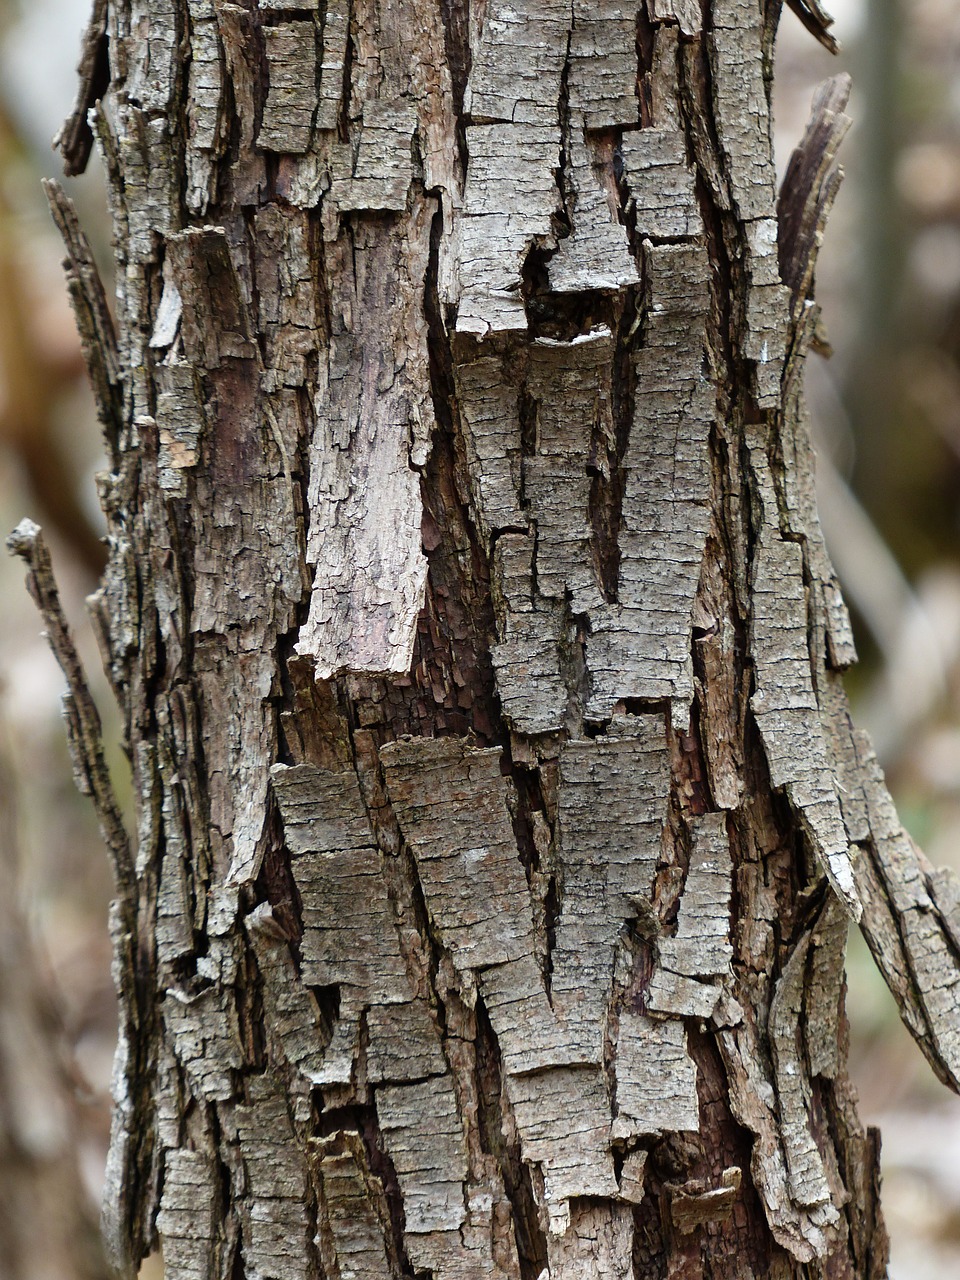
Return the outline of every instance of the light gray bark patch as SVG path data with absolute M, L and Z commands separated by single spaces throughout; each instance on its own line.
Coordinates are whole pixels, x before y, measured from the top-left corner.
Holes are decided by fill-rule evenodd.
M 215 985 L 194 993 L 175 989 L 165 994 L 161 1006 L 164 1025 L 172 1048 L 193 1089 L 199 1097 L 209 1101 L 228 1101 L 236 1094 L 235 1072 L 243 1066 L 244 1061 L 232 974 L 213 956 L 204 958 Z
M 163 266 L 163 287 L 148 347 L 159 352 L 171 347 L 174 343 L 179 333 L 182 316 L 182 300 L 174 282 L 171 267 L 171 259 L 166 257 Z
M 806 628 L 806 611 L 801 547 L 770 534 L 759 546 L 754 563 L 754 610 L 751 628 L 751 647 L 755 664 L 757 688 L 750 702 L 764 745 L 774 786 L 784 788 L 809 834 L 820 862 L 851 915 L 859 920 L 861 911 L 850 861 L 848 841 L 820 727 L 819 712 L 811 680 Z
M 160 365 L 156 372 L 158 390 L 156 421 L 159 447 L 158 460 L 161 488 L 173 496 L 183 496 L 187 490 L 183 472 L 195 468 L 200 459 L 200 447 L 206 424 L 199 380 L 194 365 L 183 362 Z
M 746 268 L 750 282 L 747 298 L 747 329 L 744 341 L 744 355 L 754 363 L 756 399 L 760 408 L 772 408 L 781 404 L 781 383 L 786 351 L 790 302 L 790 291 L 780 283 L 776 246 L 777 224 L 775 217 L 765 217 L 746 224 L 747 240 Z
M 356 1133 L 342 1132 L 318 1142 L 316 1164 L 321 1184 L 324 1221 L 321 1225 L 321 1251 L 327 1243 L 323 1259 L 327 1276 L 339 1276 L 341 1280 L 386 1280 L 392 1273 L 385 1245 L 389 1224 L 389 1215 L 382 1184 L 369 1172 L 362 1140 Z M 325 1229 L 329 1234 L 329 1242 L 324 1239 Z
M 776 986 L 770 1008 L 769 1021 L 770 1041 L 780 1119 L 780 1132 L 786 1160 L 791 1197 L 795 1204 L 805 1209 L 822 1211 L 822 1220 L 831 1224 L 839 1220 L 839 1212 L 833 1204 L 823 1161 L 810 1128 L 811 1089 L 802 1057 L 799 1030 L 810 941 L 810 933 L 804 935 L 791 953 Z
M 303 1155 L 295 1137 L 283 1089 L 270 1075 L 250 1077 L 247 1082 L 247 1105 L 234 1107 L 231 1117 L 243 1163 L 246 1181 L 236 1200 L 242 1220 L 242 1249 L 245 1273 L 249 1280 L 306 1280 L 314 1274 L 311 1267 L 311 1229 L 307 1206 L 309 1178 Z
M 473 970 L 518 958 L 533 951 L 532 904 L 507 806 L 507 782 L 500 772 L 501 750 L 472 748 L 465 740 L 449 737 L 434 739 L 410 739 L 386 745 L 380 752 L 390 799 L 406 841 L 415 857 L 428 910 L 458 969 Z
M 563 1234 L 569 1225 L 570 1199 L 585 1196 L 613 1199 L 618 1193 L 610 1147 L 610 1102 L 602 1069 L 595 1067 L 556 1067 L 538 1073 L 509 1078 L 506 1089 L 514 1109 L 524 1160 L 541 1166 L 551 1233 Z
M 203 216 L 214 194 L 215 163 L 221 148 L 221 124 L 223 113 L 223 70 L 215 8 L 211 0 L 189 0 L 190 31 L 190 60 L 188 98 L 188 143 L 186 155 L 187 180 L 186 203 L 192 213 Z
M 415 1237 L 437 1232 L 457 1231 L 465 1222 L 464 1187 L 468 1173 L 465 1140 L 450 1076 L 446 1075 L 418 1083 L 378 1088 L 375 1094 L 378 1119 L 385 1148 L 396 1170 L 403 1197 L 407 1246 L 415 1265 L 420 1262 Z
M 552 999 L 557 1015 L 565 1022 L 568 1038 L 596 1062 L 601 1061 L 605 1012 L 611 989 L 617 940 L 625 923 L 638 915 L 638 903 L 649 901 L 666 815 L 669 790 L 669 766 L 663 718 L 656 716 L 637 716 L 633 728 L 635 736 L 617 740 L 568 741 L 560 757 L 559 866 L 564 886 L 553 954 Z
M 845 978 L 844 959 L 849 924 L 843 906 L 835 896 L 828 896 L 812 931 L 809 967 L 804 998 L 803 1030 L 810 1076 L 820 1075 L 827 1079 L 835 1079 L 840 1069 L 840 1016 Z
M 498 355 L 483 356 L 456 362 L 454 373 L 460 417 L 463 424 L 472 506 L 478 527 L 489 545 L 495 532 L 505 528 L 524 529 L 528 520 L 520 508 L 521 428 L 519 408 L 519 390 L 508 378 L 508 359 Z
M 367 1079 L 374 1085 L 419 1080 L 444 1073 L 447 1069 L 441 1046 L 437 1025 L 425 1000 L 414 999 L 402 1004 L 376 1004 L 367 1011 L 366 1019 L 369 1041 L 367 1049 Z
M 612 335 L 604 325 L 569 342 L 538 338 L 530 348 L 528 391 L 537 403 L 536 455 L 523 459 L 523 493 L 536 528 L 536 578 L 538 595 L 558 603 L 568 600 L 573 614 L 589 613 L 601 608 L 604 601 L 593 544 L 594 538 L 590 517 L 590 477 L 588 466 L 614 434 L 612 410 Z
M 520 292 L 522 266 L 533 243 L 554 247 L 551 219 L 561 203 L 555 176 L 560 164 L 560 132 L 557 123 L 532 125 L 510 124 L 472 125 L 465 130 L 468 159 L 463 211 L 459 224 L 459 272 L 460 292 L 456 331 L 482 337 L 491 332 L 527 330 L 525 306 Z
M 607 719 L 622 698 L 671 699 L 675 723 L 686 726 L 693 689 L 690 651 L 693 607 L 706 540 L 710 500 L 709 435 L 715 412 L 713 389 L 703 373 L 708 288 L 706 252 L 700 244 L 654 246 L 648 242 L 644 249 L 649 291 L 645 344 L 635 358 L 636 380 L 634 416 L 624 462 L 624 489 L 620 538 L 621 561 L 618 603 L 594 612 L 585 656 L 592 683 L 586 710 L 588 718 Z
M 740 216 L 746 222 L 774 215 L 774 175 L 769 110 L 763 76 L 762 39 L 763 20 L 759 4 L 752 0 L 713 0 L 713 28 L 708 38 L 718 129 L 732 193 Z
M 238 886 L 256 877 L 263 854 L 264 803 L 269 782 L 268 763 L 274 752 L 275 729 L 267 703 L 273 684 L 275 667 L 270 651 L 210 656 L 208 669 L 201 672 L 198 682 L 206 715 L 216 715 L 226 731 L 219 743 L 208 743 L 208 763 L 216 760 L 222 767 L 212 773 L 209 794 L 211 824 L 229 845 L 229 866 L 218 866 L 212 891 L 220 899 L 210 916 L 220 915 L 216 926 L 211 918 L 210 925 L 216 932 L 234 912 Z M 220 577 L 228 557 L 223 555 L 221 563 L 201 566 L 197 580 Z M 231 669 L 237 682 L 235 690 L 224 681 L 224 668 Z M 205 592 L 208 601 L 214 597 L 214 591 Z M 198 618 L 196 630 L 203 629 Z M 222 626 L 223 614 L 216 619 Z
M 872 745 L 865 735 L 854 729 L 844 689 L 842 676 L 837 673 L 825 671 L 820 674 L 817 689 L 824 740 L 836 763 L 839 799 L 850 845 L 865 843 L 870 837 L 869 811 L 864 779 L 864 767 L 873 753 Z
M 644 1178 L 648 1152 L 643 1148 L 630 1151 L 624 1158 L 619 1181 L 621 1198 L 629 1204 L 638 1205 L 642 1203 L 645 1192 Z
M 503 534 L 497 541 L 494 551 L 492 585 L 499 642 L 492 650 L 498 692 L 506 721 L 516 730 L 530 734 L 554 731 L 563 726 L 568 694 L 560 669 L 559 647 L 563 625 L 563 610 L 558 603 L 551 608 L 534 600 L 533 569 L 535 539 L 526 535 Z
M 688 1054 L 685 1025 L 680 1019 L 661 1020 L 624 1010 L 620 1016 L 615 1065 L 616 1075 L 616 1115 L 611 1133 L 618 1139 L 676 1131 L 698 1131 L 700 1123 L 696 1065 Z
M 573 106 L 567 138 L 564 183 L 567 212 L 571 222 L 571 234 L 558 240 L 557 249 L 547 266 L 550 289 L 557 293 L 575 293 L 590 290 L 617 290 L 639 283 L 639 274 L 630 250 L 625 226 L 618 219 L 619 198 L 612 166 L 612 149 L 607 160 L 598 148 L 594 148 L 586 135 L 585 117 Z
M 567 54 L 567 46 L 572 17 L 571 0 L 489 0 L 483 20 L 482 30 L 472 43 L 472 64 L 464 101 L 464 110 L 475 121 L 504 121 L 524 125 L 557 125 L 561 75 Z M 508 166 L 507 170 L 515 179 L 520 173 Z
M 702 234 L 702 221 L 695 193 L 693 170 L 687 162 L 685 134 L 679 129 L 652 127 L 624 134 L 621 144 L 624 179 L 633 202 L 638 236 L 660 239 L 691 238 Z
M 586 130 L 596 130 L 637 125 L 639 111 L 637 92 L 636 19 L 633 6 L 623 4 L 621 0 L 573 0 L 573 22 L 568 59 L 570 97 L 582 114 Z
M 550 1280 L 581 1280 L 585 1277 L 601 1277 L 605 1280 L 629 1280 L 633 1275 L 633 1216 L 629 1205 L 606 1202 L 577 1201 L 570 1205 L 570 1224 L 562 1236 L 552 1235 L 548 1239 Z
M 127 100 L 136 104 L 146 116 L 168 113 L 177 76 L 179 54 L 178 43 L 178 11 L 174 0 L 160 0 L 149 4 L 144 0 L 134 0 L 125 16 L 129 26 L 128 31 L 121 37 L 125 75 L 124 89 Z
M 225 230 L 221 227 L 208 226 L 184 230 L 168 237 L 167 246 L 174 281 L 183 305 L 181 329 L 185 355 L 189 361 L 206 370 L 213 370 L 229 359 L 253 359 L 256 355 L 256 347 L 252 339 L 249 313 L 238 274 L 233 262 Z
M 387 220 L 359 221 L 352 238 L 341 237 L 326 255 L 337 286 L 330 302 L 332 332 L 328 352 L 321 359 L 315 404 L 316 420 L 310 454 L 308 562 L 315 567 L 309 615 L 301 629 L 296 652 L 315 658 L 318 681 L 344 670 L 374 673 L 404 673 L 409 669 L 426 580 L 427 562 L 421 548 L 422 505 L 417 467 L 425 463 L 434 426 L 422 291 L 428 263 L 431 210 L 422 203 L 410 218 L 406 240 L 395 235 Z M 367 500 L 374 491 L 379 496 L 376 505 Z
M 269 904 L 263 903 L 245 918 L 244 925 L 253 947 L 262 981 L 262 997 L 266 1016 L 265 1023 L 272 1062 L 288 1062 L 303 1077 L 300 1089 L 294 1088 L 297 1106 L 297 1119 L 306 1122 L 309 1118 L 309 1087 L 321 1081 L 326 1048 L 331 1038 L 331 1030 L 322 1016 L 316 998 L 302 983 L 287 941 L 279 929 Z
M 774 194 L 775 185 L 769 105 L 763 75 L 763 16 L 755 0 L 717 0 L 713 7 L 714 25 L 709 41 L 715 108 L 727 177 L 736 210 L 745 225 L 747 242 L 746 267 L 749 278 L 745 354 L 755 364 L 757 401 L 761 408 L 779 404 L 790 292 L 780 284 Z
M 595 1045 L 584 1046 L 571 1038 L 564 1024 L 559 1020 L 547 997 L 542 973 L 533 956 L 525 955 L 513 961 L 486 969 L 479 976 L 479 985 L 490 1020 L 498 1040 L 505 1072 L 511 1076 L 537 1072 L 548 1066 L 573 1065 L 588 1065 L 596 1062 Z
M 319 1041 L 309 1025 L 316 1024 L 315 1003 L 304 993 L 294 1001 L 278 978 L 271 997 L 270 968 L 265 971 L 265 1001 L 276 1005 L 284 1052 L 314 1083 L 349 1085 L 356 1074 L 360 1050 L 362 1016 L 366 1024 L 366 1076 L 373 1083 L 416 1080 L 446 1072 L 438 1028 L 423 998 L 415 995 L 401 953 L 396 912 L 387 891 L 382 856 L 374 845 L 355 772 L 333 774 L 305 765 L 292 768 L 276 766 L 273 776 L 302 903 L 304 930 L 301 946 L 301 978 L 307 985 L 339 988 L 339 1015 L 331 1037 Z M 266 944 L 267 933 L 258 948 L 258 956 Z
M 719 1040 L 729 1083 L 731 1109 L 735 1118 L 755 1135 L 751 1158 L 752 1180 L 760 1196 L 770 1229 L 777 1242 L 801 1262 L 808 1262 L 827 1253 L 826 1229 L 835 1219 L 836 1211 L 832 1204 L 809 1207 L 799 1206 L 793 1201 L 776 1107 L 775 1085 L 766 1075 L 756 1029 L 750 1021 L 733 1030 L 720 1032 Z
M 188 834 L 184 798 L 172 755 L 164 735 L 159 738 L 156 753 L 159 757 L 159 774 L 153 774 L 150 761 L 142 760 L 143 795 L 147 802 L 142 808 L 138 834 L 139 856 L 148 851 L 156 858 L 162 857 L 156 907 L 156 941 L 158 968 L 168 971 L 180 958 L 194 954 L 196 921 L 191 900 L 189 869 L 192 854 L 199 858 L 203 845 L 202 839 L 193 848 Z M 163 834 L 162 854 L 158 844 L 161 830 Z
M 322 338 L 318 299 L 315 235 L 306 212 L 282 207 L 273 202 L 256 215 L 255 258 L 254 263 L 259 325 L 264 341 L 264 372 L 261 380 L 265 391 L 274 392 L 280 387 L 301 388 L 306 380 L 309 362 L 315 360 Z
M 217 1245 L 219 1221 L 219 1198 L 218 1171 L 214 1160 L 201 1152 L 183 1149 L 166 1152 L 164 1167 L 164 1182 L 157 1227 L 161 1239 L 164 1265 L 169 1273 L 185 1280 L 219 1280 L 219 1263 Z
M 293 857 L 373 848 L 374 843 L 355 771 L 351 768 L 337 774 L 306 764 L 293 767 L 277 764 L 272 771 L 272 778 L 283 818 L 285 842 Z
M 317 30 L 315 21 L 292 21 L 262 28 L 269 79 L 269 88 L 257 141 L 262 149 L 293 155 L 303 154 L 309 149 L 317 106 Z
M 697 0 L 650 0 L 650 17 L 655 22 L 675 22 L 686 36 L 692 36 L 700 33 L 702 22 L 701 7 Z
M 156 260 L 160 238 L 177 229 L 180 223 L 178 195 L 171 176 L 174 172 L 171 139 L 165 116 L 148 117 L 146 112 L 128 105 L 118 106 L 118 158 L 122 167 L 124 187 L 128 195 L 125 205 L 127 219 L 126 254 L 130 262 L 144 263 Z
M 838 579 L 825 544 L 818 515 L 815 478 L 816 461 L 810 437 L 809 414 L 802 399 L 800 385 L 788 387 L 785 399 L 785 419 L 781 438 L 784 457 L 784 471 L 782 483 L 786 509 L 786 528 L 803 538 L 805 560 L 812 578 L 811 606 L 814 610 L 814 625 L 818 631 L 825 632 L 827 649 L 826 660 L 830 668 L 842 670 L 856 662 L 857 656 L 849 614 L 843 599 Z M 823 687 L 829 678 L 825 671 L 818 679 L 818 693 L 823 711 Z M 844 699 L 843 714 L 850 720 Z M 845 809 L 847 800 L 841 796 Z
M 360 210 L 389 210 L 401 212 L 406 208 L 408 190 L 413 176 L 412 141 L 417 123 L 416 103 L 408 99 L 393 101 L 371 99 L 363 103 L 357 148 L 350 144 L 335 147 L 332 157 L 332 183 L 329 198 L 341 211 Z
M 382 855 L 375 845 L 354 771 L 334 774 L 306 765 L 291 767 L 277 765 L 271 773 L 284 824 L 285 839 L 292 856 L 293 875 L 301 896 L 304 930 L 301 945 L 301 978 L 308 986 L 339 987 L 339 1018 L 319 1072 L 321 1083 L 350 1084 L 359 1052 L 360 1018 L 364 1009 L 375 1004 L 404 1004 L 413 996 L 400 948 L 395 912 L 387 891 Z
M 344 67 L 349 37 L 350 0 L 328 0 L 325 6 L 322 36 L 322 50 L 319 79 L 319 101 L 315 127 L 321 130 L 335 130 L 337 126 L 344 97 Z
M 692 841 L 688 871 L 675 934 L 660 939 L 658 946 L 659 967 L 650 986 L 648 1004 L 652 1011 L 705 1018 L 711 1016 L 722 993 L 720 982 L 704 980 L 728 976 L 733 952 L 730 934 L 730 903 L 732 887 L 732 858 L 724 813 L 710 813 L 690 821 Z

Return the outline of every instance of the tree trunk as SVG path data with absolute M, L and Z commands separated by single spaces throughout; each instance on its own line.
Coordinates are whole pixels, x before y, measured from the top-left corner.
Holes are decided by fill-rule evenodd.
M 68 723 L 118 867 L 115 940 L 122 1019 L 105 1224 L 122 1275 L 160 1243 L 169 1280 L 612 1277 L 874 1277 L 886 1274 L 875 1136 L 860 1129 L 847 1076 L 842 961 L 848 916 L 859 918 L 913 1031 L 944 1080 L 958 1074 L 957 886 L 924 864 L 898 825 L 867 741 L 850 727 L 840 673 L 854 658 L 849 624 L 817 524 L 801 385 L 804 356 L 819 335 L 811 288 L 816 247 L 837 183 L 846 83 L 825 85 L 776 207 L 768 105 L 777 0 L 649 0 L 644 9 L 608 0 L 275 0 L 258 8 L 216 0 L 98 0 L 85 47 L 80 101 L 61 138 L 69 172 L 86 162 L 93 114 L 112 192 L 119 275 L 117 336 L 69 201 L 50 189 L 110 453 L 101 491 L 110 529 L 110 566 L 92 607 L 125 721 L 137 803 L 135 853 L 127 849 L 37 530 L 14 535 L 71 680 Z M 818 6 L 795 0 L 802 18 L 829 43 Z

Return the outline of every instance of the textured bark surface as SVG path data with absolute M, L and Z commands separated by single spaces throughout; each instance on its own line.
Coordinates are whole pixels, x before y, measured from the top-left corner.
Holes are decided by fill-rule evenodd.
M 877 1137 L 860 1129 L 844 1064 L 843 955 L 848 916 L 860 921 L 911 1029 L 944 1081 L 960 1069 L 960 890 L 916 852 L 897 821 L 867 740 L 850 725 L 840 672 L 855 658 L 849 624 L 817 524 L 801 377 L 819 317 L 811 292 L 817 247 L 837 183 L 847 84 L 825 85 L 776 204 L 768 112 L 775 0 L 648 0 L 333 0 L 248 6 L 222 0 L 112 0 L 93 15 L 77 111 L 61 136 L 68 169 L 83 166 L 93 121 L 110 177 L 120 280 L 116 332 L 68 200 L 50 187 L 110 454 L 102 488 L 111 559 L 92 608 L 123 713 L 137 804 L 135 848 L 128 852 L 99 755 L 98 726 L 65 632 L 39 533 L 25 524 L 14 536 L 71 684 L 69 725 L 82 780 L 97 802 L 118 870 L 115 942 L 123 1014 L 105 1220 L 109 1249 L 124 1276 L 160 1243 L 170 1280 L 415 1277 L 873 1277 L 885 1274 L 886 1242 L 877 1201 Z M 829 44 L 822 11 L 796 0 L 802 19 Z

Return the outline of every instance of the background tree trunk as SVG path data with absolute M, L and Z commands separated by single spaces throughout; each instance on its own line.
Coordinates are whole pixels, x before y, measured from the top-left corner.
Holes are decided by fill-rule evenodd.
M 70 681 L 69 728 L 118 868 L 115 944 L 123 1013 L 105 1224 L 116 1266 L 128 1275 L 161 1239 L 168 1279 L 323 1277 L 780 1277 L 885 1275 L 886 1242 L 877 1204 L 877 1139 L 859 1128 L 844 1065 L 843 954 L 848 915 L 860 919 L 911 1028 L 944 1080 L 957 1078 L 957 886 L 922 862 L 898 824 L 866 740 L 851 729 L 839 673 L 854 657 L 848 621 L 818 528 L 800 382 L 807 346 L 818 341 L 814 257 L 836 182 L 846 83 L 825 85 L 775 210 L 768 92 L 778 3 L 652 0 L 642 9 L 608 0 L 331 0 L 250 8 L 220 0 L 98 1 L 85 47 L 80 101 L 61 138 L 69 172 L 85 164 L 94 117 L 111 184 L 120 280 L 117 334 L 68 200 L 49 189 L 110 452 L 101 492 L 110 527 L 110 561 L 93 609 L 123 712 L 138 804 L 136 852 L 128 851 L 99 751 L 98 723 L 65 633 L 39 532 L 26 524 L 14 535 Z M 801 17 L 828 43 L 820 9 L 796 0 Z
M 78 1158 L 77 1071 L 67 1054 L 61 1020 L 53 996 L 45 957 L 41 957 L 25 916 L 21 894 L 21 858 L 17 839 L 19 822 L 11 776 L 8 725 L 0 718 L 0 862 L 6 891 L 0 897 L 0 1279 L 5 1280 L 105 1280 L 110 1272 L 100 1244 L 94 1204 L 83 1183 Z

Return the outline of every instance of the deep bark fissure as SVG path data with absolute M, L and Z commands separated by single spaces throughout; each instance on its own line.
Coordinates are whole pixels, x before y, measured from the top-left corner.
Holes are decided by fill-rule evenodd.
M 488 1152 L 495 1157 L 506 1195 L 511 1205 L 521 1280 L 538 1280 L 548 1260 L 547 1243 L 540 1221 L 529 1168 L 522 1159 L 519 1141 L 507 1139 L 504 1121 L 504 1084 L 499 1046 L 481 999 L 476 1008 L 477 1030 L 477 1070 L 479 1089 L 481 1135 Z M 515 1133 L 515 1121 L 510 1127 Z

